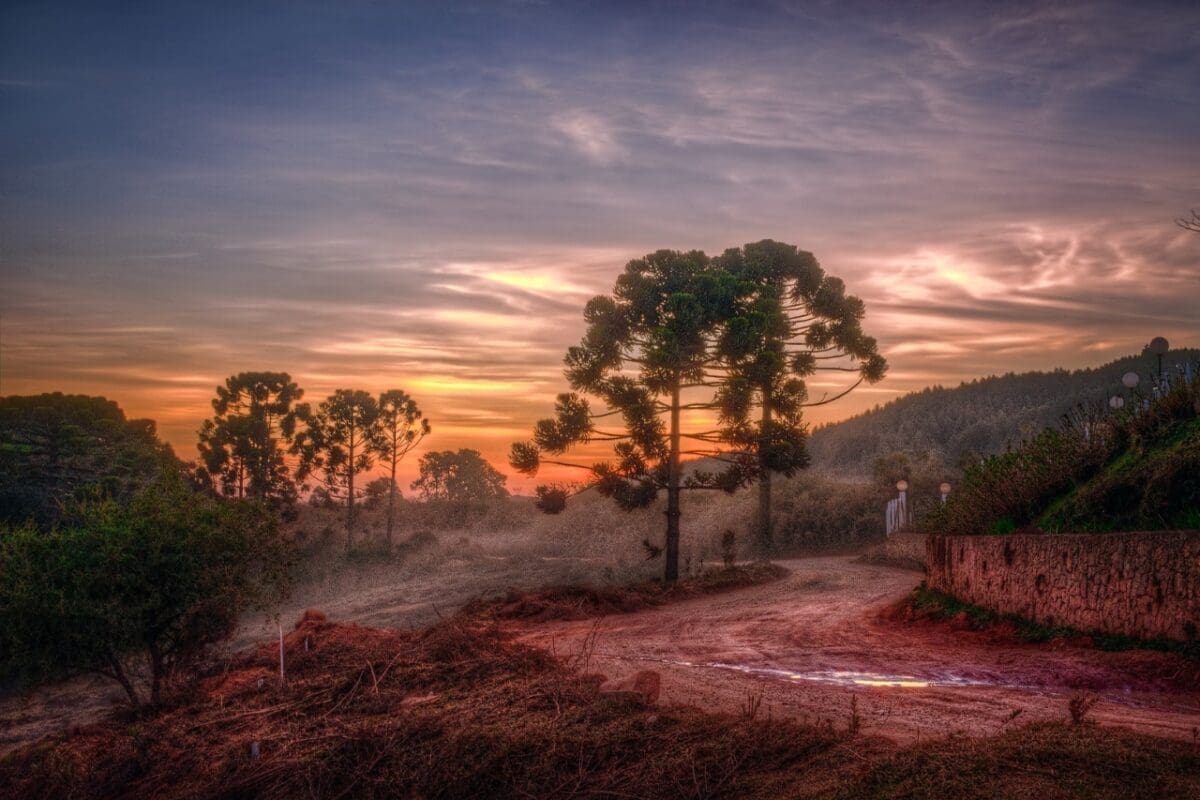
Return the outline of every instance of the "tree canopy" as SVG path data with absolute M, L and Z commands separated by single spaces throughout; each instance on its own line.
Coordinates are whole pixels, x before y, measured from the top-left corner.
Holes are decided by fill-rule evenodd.
M 757 528 L 761 548 L 768 550 L 773 546 L 771 504 L 772 475 L 777 473 L 789 477 L 809 463 L 803 414 L 805 408 L 836 402 L 863 383 L 876 383 L 884 377 L 888 365 L 878 351 L 876 340 L 862 332 L 865 304 L 858 298 L 846 294 L 843 281 L 824 272 L 813 254 L 781 242 L 764 240 L 728 250 L 714 262 L 737 278 L 744 293 L 738 313 L 725 324 L 716 347 L 719 363 L 705 375 L 719 389 L 721 438 L 737 454 L 752 454 L 753 478 L 760 486 Z M 806 380 L 821 373 L 851 375 L 851 380 L 816 398 L 810 397 Z
M 212 404 L 215 416 L 204 421 L 199 433 L 199 449 L 202 463 L 216 485 L 228 496 L 261 498 L 274 505 L 289 507 L 294 504 L 298 492 L 285 456 L 295 436 L 297 423 L 304 409 L 299 403 L 304 393 L 286 372 L 240 372 L 228 378 L 222 386 L 218 386 Z
M 177 474 L 167 473 L 122 502 L 105 497 L 84 501 L 70 513 L 70 523 L 42 532 L 28 525 L 0 530 L 0 677 L 35 681 L 87 672 L 105 675 L 120 683 L 134 706 L 144 700 L 129 660 L 133 655 L 145 660 L 150 680 L 149 699 L 154 703 L 174 671 L 232 633 L 242 612 L 276 603 L 287 589 L 289 555 L 274 515 L 259 502 L 224 500 L 192 491 Z
M 598 491 L 627 509 L 649 505 L 665 488 L 668 500 L 664 576 L 670 582 L 678 576 L 680 492 L 685 487 L 679 467 L 683 440 L 713 441 L 716 431 L 683 430 L 682 411 L 714 409 L 717 401 L 706 379 L 706 369 L 714 364 L 713 340 L 719 328 L 735 314 L 740 291 L 735 278 L 719 268 L 702 252 L 661 250 L 628 263 L 610 295 L 592 298 L 583 312 L 588 326 L 581 343 L 567 351 L 565 375 L 573 392 L 558 395 L 555 418 L 537 422 L 532 441 L 512 445 L 510 465 L 526 474 L 535 474 L 544 462 L 588 470 Z M 553 459 L 577 445 L 595 441 L 614 442 L 614 460 L 590 464 L 577 464 Z M 745 480 L 741 464 L 732 464 L 720 474 L 696 474 L 687 483 L 686 488 L 736 488 Z M 623 430 L 599 429 L 596 420 L 619 418 Z M 593 412 L 589 396 L 603 403 L 603 409 Z
M 158 440 L 153 420 L 128 420 L 117 403 L 102 397 L 51 393 L 31 396 L 0 397 L 0 522 L 19 523 L 29 520 L 42 527 L 50 527 L 60 519 L 63 508 L 75 499 L 97 490 L 120 500 L 150 482 L 164 469 L 175 469 L 180 465 L 170 448 Z
M 442 501 L 465 504 L 479 504 L 505 498 L 509 495 L 505 486 L 507 478 L 484 459 L 478 451 L 464 448 L 457 451 L 435 451 L 424 454 L 419 460 L 419 476 L 411 485 L 426 501 Z
M 374 463 L 374 454 L 380 446 L 379 406 L 377 400 L 366 391 L 339 389 L 322 402 L 314 413 L 304 412 L 306 428 L 296 436 L 292 451 L 300 457 L 296 475 L 302 480 L 314 473 L 319 473 L 331 497 L 345 500 L 347 511 L 347 550 L 354 546 L 355 502 L 363 487 L 356 488 L 355 480 L 358 475 L 371 469 Z
M 535 474 L 545 462 L 588 470 L 595 488 L 627 509 L 650 504 L 663 489 L 667 494 L 664 577 L 671 582 L 678 574 L 680 492 L 691 489 L 734 490 L 756 480 L 768 490 L 771 472 L 790 474 L 807 464 L 801 415 L 804 406 L 836 400 L 861 382 L 881 379 L 886 368 L 873 339 L 862 334 L 863 302 L 845 294 L 841 280 L 825 275 L 813 256 L 790 245 L 764 240 L 710 259 L 702 252 L 661 250 L 628 263 L 610 295 L 593 298 L 585 307 L 586 332 L 580 344 L 567 351 L 565 375 L 573 391 L 557 396 L 555 418 L 538 421 L 531 441 L 513 444 L 509 463 L 524 474 Z M 853 371 L 859 379 L 836 395 L 810 402 L 803 378 L 820 370 Z M 578 445 L 598 441 L 613 442 L 615 459 L 591 464 L 567 463 L 556 458 Z M 679 466 L 683 455 L 706 456 L 717 470 L 694 470 L 685 480 Z M 762 527 L 769 533 L 769 490 L 763 496 Z M 619 418 L 621 430 L 600 422 L 605 418 Z M 602 402 L 603 408 L 594 411 L 589 397 Z M 546 510 L 560 508 L 557 496 Z

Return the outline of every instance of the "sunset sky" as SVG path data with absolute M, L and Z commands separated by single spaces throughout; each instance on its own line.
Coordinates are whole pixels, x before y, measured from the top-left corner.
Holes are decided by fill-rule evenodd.
M 61 390 L 107 395 L 133 415 L 156 418 L 162 434 L 189 458 L 216 383 L 247 368 L 290 371 L 315 402 L 335 388 L 407 389 L 434 423 L 429 448 L 477 447 L 506 470 L 505 454 L 562 391 L 561 354 L 583 333 L 582 305 L 608 288 L 627 260 L 662 247 L 719 251 L 768 236 L 809 249 L 868 304 L 867 327 L 893 365 L 888 380 L 812 417 L 826 422 L 922 387 L 1006 371 L 1096 365 L 1137 350 L 1153 335 L 1200 346 L 1200 237 L 1172 224 L 1200 201 L 1200 3 L 792 3 L 527 3 L 4 3 L 0 24 L 0 394 Z

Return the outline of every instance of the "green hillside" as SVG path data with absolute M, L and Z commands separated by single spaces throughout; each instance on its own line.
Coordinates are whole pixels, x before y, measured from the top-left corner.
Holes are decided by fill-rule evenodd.
M 1172 374 L 1169 390 L 1143 393 L 1118 411 L 1089 407 L 1077 408 L 1054 427 L 1045 430 L 1015 448 L 970 464 L 948 503 L 931 508 L 922 523 L 930 529 L 963 533 L 1005 533 L 1013 530 L 1072 531 L 1155 530 L 1200 527 L 1200 366 L 1198 362 L 1182 373 Z
M 814 431 L 809 444 L 814 468 L 845 475 L 867 475 L 877 460 L 898 453 L 930 453 L 935 460 L 952 467 L 960 463 L 964 454 L 982 456 L 997 453 L 1057 424 L 1062 415 L 1080 403 L 1103 402 L 1121 388 L 1121 375 L 1132 370 L 1149 377 L 1157 367 L 1153 356 L 1129 356 L 1096 368 L 1008 374 L 965 382 L 956 388 L 934 387 L 899 398 L 866 413 Z M 1164 368 L 1200 358 L 1200 349 L 1173 350 L 1164 360 Z
M 1144 529 L 1200 529 L 1200 417 L 1187 420 L 1177 420 L 1150 436 L 1131 442 L 1097 473 L 1054 500 L 1035 522 L 1036 527 L 1047 531 L 1062 530 L 1098 531 Z

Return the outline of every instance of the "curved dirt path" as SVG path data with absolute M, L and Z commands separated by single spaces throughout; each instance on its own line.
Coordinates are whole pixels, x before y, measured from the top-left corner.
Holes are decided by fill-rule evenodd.
M 663 676 L 663 701 L 738 712 L 751 697 L 761 696 L 760 714 L 829 721 L 840 728 L 849 724 L 852 696 L 856 696 L 863 729 L 904 742 L 958 732 L 976 735 L 994 733 L 1011 723 L 1068 718 L 1068 698 L 1083 689 L 1100 696 L 1089 717 L 1105 724 L 1119 724 L 1150 734 L 1191 739 L 1200 723 L 1200 687 L 1196 683 L 1198 667 L 1175 656 L 1146 652 L 1114 653 L 1056 643 L 1038 645 L 1002 642 L 984 634 L 954 630 L 945 623 L 896 623 L 881 615 L 920 580 L 914 572 L 838 558 L 816 558 L 782 562 L 793 574 L 775 583 L 629 614 L 578 622 L 525 624 L 520 638 L 564 655 L 582 655 L 586 670 L 615 676 L 642 669 L 657 669 Z

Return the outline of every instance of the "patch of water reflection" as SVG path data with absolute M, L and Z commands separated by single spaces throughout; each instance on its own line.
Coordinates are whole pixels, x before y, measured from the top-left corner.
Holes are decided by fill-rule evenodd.
M 841 670 L 824 670 L 796 671 L 778 668 L 721 662 L 698 662 L 676 661 L 670 662 L 683 666 L 737 671 L 748 674 L 794 681 L 819 682 L 849 686 L 912 688 L 984 686 L 996 685 L 992 682 L 953 675 L 920 676 L 887 674 L 863 671 Z

